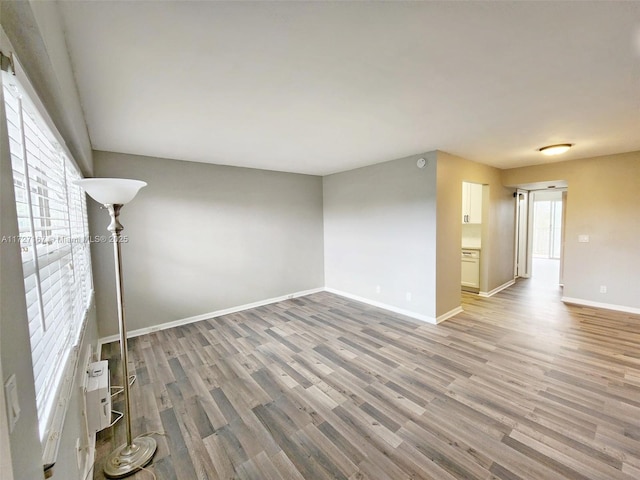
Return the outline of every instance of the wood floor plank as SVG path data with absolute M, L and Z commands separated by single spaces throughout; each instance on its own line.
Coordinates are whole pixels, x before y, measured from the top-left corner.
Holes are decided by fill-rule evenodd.
M 463 293 L 464 312 L 439 325 L 430 325 L 333 294 L 322 292 L 137 337 L 129 341 L 131 369 L 138 377 L 131 390 L 134 435 L 157 430 L 158 451 L 149 469 L 161 480 L 223 479 L 260 480 L 388 479 L 553 480 L 633 480 L 640 474 L 640 316 L 561 304 L 557 290 L 538 288 L 532 281 L 524 280 L 488 299 Z M 121 423 L 98 434 L 94 480 L 104 480 L 100 467 L 107 453 L 125 440 Z M 102 357 L 109 360 L 113 384 L 120 384 L 118 345 L 104 344 Z M 129 478 L 139 480 L 149 479 L 149 472 L 139 472 Z M 115 398 L 114 406 L 122 408 L 122 398 Z
M 283 478 L 269 458 L 264 452 L 261 452 L 240 466 L 238 470 L 239 478 L 249 480 L 260 478 L 266 480 L 288 480 Z

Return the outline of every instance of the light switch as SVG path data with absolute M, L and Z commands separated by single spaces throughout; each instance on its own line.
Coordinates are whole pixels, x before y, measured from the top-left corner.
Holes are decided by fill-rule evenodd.
M 11 434 L 20 416 L 20 409 L 17 390 L 16 379 L 15 374 L 12 374 L 6 382 L 5 385 L 5 396 L 7 412 L 7 417 Z
M 578 236 L 578 242 L 581 243 L 588 243 L 589 241 L 589 235 L 583 234 L 582 234 Z

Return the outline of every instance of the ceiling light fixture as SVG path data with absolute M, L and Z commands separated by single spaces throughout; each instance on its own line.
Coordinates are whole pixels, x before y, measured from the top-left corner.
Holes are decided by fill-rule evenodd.
M 539 148 L 538 151 L 544 154 L 549 156 L 562 154 L 568 151 L 573 145 L 569 143 L 565 143 L 563 144 L 556 144 L 543 147 Z

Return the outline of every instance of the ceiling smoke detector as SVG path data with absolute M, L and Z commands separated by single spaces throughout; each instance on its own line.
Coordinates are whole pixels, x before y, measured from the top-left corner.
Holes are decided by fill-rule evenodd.
M 556 144 L 543 147 L 539 148 L 538 151 L 544 154 L 549 156 L 562 154 L 568 151 L 573 145 L 569 143 L 565 143 L 563 144 Z

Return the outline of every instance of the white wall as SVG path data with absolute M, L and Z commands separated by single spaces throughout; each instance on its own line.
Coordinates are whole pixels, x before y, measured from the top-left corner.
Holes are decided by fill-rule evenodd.
M 640 256 L 638 252 L 640 233 L 640 216 L 637 209 L 640 204 L 640 151 L 622 154 L 512 169 L 502 171 L 503 182 L 507 185 L 518 185 L 539 182 L 565 180 L 568 184 L 565 225 L 565 242 L 563 279 L 564 283 L 563 296 L 581 301 L 640 310 Z M 578 243 L 578 235 L 589 235 L 589 243 Z M 600 285 L 607 285 L 607 294 L 600 293 Z
M 124 278 L 128 327 L 131 331 L 323 286 L 322 182 L 321 177 L 94 151 L 95 176 L 133 178 L 149 182 L 133 201 L 122 209 L 121 220 L 130 242 L 123 244 Z M 117 333 L 112 245 L 95 243 L 92 250 L 100 335 L 105 336 Z M 91 231 L 95 235 L 107 235 L 108 214 L 91 199 L 90 218 Z
M 324 210 L 325 277 L 326 287 L 431 318 L 435 318 L 435 279 L 436 175 L 435 152 L 417 155 L 323 177 Z M 425 168 L 419 169 L 415 163 L 421 156 L 429 160 Z M 411 292 L 411 300 L 407 300 L 407 292 Z M 375 290 L 380 285 L 380 294 Z

